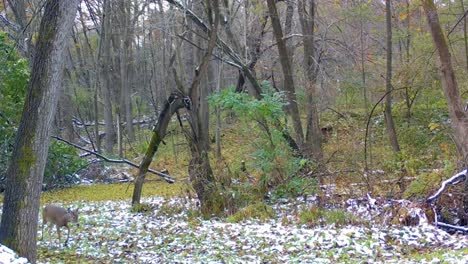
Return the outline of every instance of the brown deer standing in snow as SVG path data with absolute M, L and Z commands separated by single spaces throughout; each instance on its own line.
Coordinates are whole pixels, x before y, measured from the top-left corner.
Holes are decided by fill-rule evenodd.
M 64 226 L 68 229 L 67 238 L 64 245 L 66 245 L 68 241 L 70 232 L 70 228 L 67 224 L 71 222 L 78 223 L 78 209 L 72 211 L 70 208 L 67 210 L 61 207 L 53 205 L 47 205 L 43 208 L 42 215 L 43 219 L 42 226 L 42 236 L 41 240 L 43 239 L 44 233 L 44 225 L 50 222 L 56 226 L 58 235 L 59 243 L 61 243 L 60 228 Z M 50 236 L 50 227 L 49 229 L 49 238 Z M 79 226 L 79 224 L 76 225 Z

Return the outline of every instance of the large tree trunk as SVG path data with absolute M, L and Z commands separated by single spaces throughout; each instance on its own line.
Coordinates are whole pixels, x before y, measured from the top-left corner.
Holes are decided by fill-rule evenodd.
M 203 57 L 196 73 L 189 92 L 192 103 L 192 107 L 189 112 L 191 129 L 192 131 L 191 135 L 187 137 L 190 146 L 192 157 L 189 166 L 189 173 L 190 179 L 200 201 L 201 211 L 204 216 L 208 217 L 214 214 L 222 213 L 223 208 L 223 203 L 221 199 L 215 197 L 219 195 L 209 161 L 207 144 L 205 141 L 208 137 L 208 131 L 203 127 L 201 119 L 209 117 L 203 115 L 203 109 L 202 105 L 207 99 L 200 86 L 200 81 L 207 71 L 209 65 L 213 50 L 216 44 L 220 17 L 219 12 L 219 0 L 212 0 L 208 7 L 209 15 L 214 14 L 214 19 L 210 33 L 208 47 Z
M 131 99 L 131 88 L 129 79 L 130 65 L 131 59 L 132 39 L 134 34 L 133 25 L 130 18 L 131 14 L 131 1 L 124 1 L 120 0 L 119 3 L 120 18 L 121 22 L 121 26 L 120 53 L 119 51 L 120 59 L 120 66 L 121 88 L 121 115 L 125 116 L 126 125 L 125 128 L 128 137 L 132 142 L 134 138 L 133 121 Z
M 268 8 L 270 15 L 273 29 L 278 48 L 279 55 L 283 73 L 284 83 L 284 89 L 286 92 L 289 105 L 288 110 L 292 118 L 293 126 L 296 136 L 296 140 L 301 148 L 302 147 L 304 136 L 299 113 L 293 78 L 291 62 L 291 57 L 289 56 L 285 41 L 283 37 L 282 29 L 275 2 L 275 0 L 267 0 Z
M 451 55 L 443 32 L 439 20 L 436 8 L 433 0 L 423 0 L 423 6 L 425 11 L 435 47 L 436 47 L 440 62 L 440 71 L 442 78 L 443 87 L 448 106 L 449 114 L 452 121 L 454 140 L 458 150 L 461 155 L 464 166 L 468 166 L 468 113 L 464 112 L 458 86 L 451 61 Z M 465 195 L 463 203 L 465 212 L 468 216 L 468 195 Z M 466 179 L 464 188 L 466 194 L 468 189 L 468 179 Z
M 111 17 L 110 13 L 111 11 L 110 0 L 104 0 L 104 8 L 102 21 L 101 34 L 101 40 L 100 48 L 102 48 L 102 57 L 99 62 L 101 68 L 100 75 L 102 87 L 101 92 L 104 102 L 104 110 L 105 132 L 105 141 L 104 148 L 106 152 L 112 154 L 113 152 L 113 147 L 116 135 L 115 132 L 113 116 L 112 103 L 111 83 L 110 79 L 111 71 L 110 72 L 111 64 L 110 52 L 111 46 L 111 40 L 110 21 Z
M 395 153 L 400 151 L 399 143 L 398 145 L 397 135 L 393 118 L 392 111 L 392 86 L 391 82 L 392 74 L 392 34 L 391 11 L 391 4 L 390 0 L 385 0 L 386 12 L 386 18 L 387 40 L 387 59 L 386 82 L 386 92 L 388 93 L 386 97 L 385 112 L 385 119 L 390 142 Z
M 69 35 L 79 1 L 75 0 L 62 1 L 48 0 L 45 6 L 44 13 L 41 23 L 28 91 L 11 161 L 7 173 L 2 219 L 0 227 L 0 241 L 31 261 L 36 263 L 36 239 L 40 197 L 49 141 L 49 136 L 51 125 L 55 112 L 59 93 L 58 89 L 62 82 L 64 56 Z
M 442 78 L 443 87 L 448 106 L 449 114 L 452 121 L 452 124 L 455 142 L 466 166 L 468 163 L 468 115 L 463 111 L 462 102 L 451 61 L 451 55 L 443 32 L 441 28 L 436 8 L 432 0 L 423 0 L 423 4 L 435 47 L 436 47 L 440 62 L 440 71 Z
M 200 74 L 200 84 L 196 89 L 198 93 L 195 97 L 191 97 L 195 105 L 193 109 L 197 109 L 197 115 L 201 117 L 197 119 L 197 126 L 199 131 L 203 131 L 199 135 L 198 141 L 202 145 L 203 149 L 209 150 L 210 146 L 209 135 L 209 107 L 207 98 L 208 98 L 210 87 L 214 78 L 212 69 L 211 62 L 208 62 L 207 69 L 202 76 Z M 204 50 L 195 49 L 193 56 L 193 62 L 194 64 L 192 69 L 196 67 L 199 62 L 203 59 L 204 54 Z M 193 1 L 193 9 L 195 13 L 199 14 L 203 14 L 203 1 Z M 194 36 L 195 41 L 200 47 L 204 46 L 204 40 L 198 36 L 203 34 L 202 30 L 196 28 Z M 208 17 L 207 20 L 211 25 L 213 21 L 211 17 Z M 192 71 L 191 74 L 193 78 L 197 78 L 197 73 L 193 74 Z M 207 9 L 211 11 L 211 8 Z M 211 15 L 209 12 L 207 15 Z
M 309 157 L 319 162 L 322 160 L 323 155 L 321 141 L 322 143 L 321 132 L 319 125 L 319 117 L 317 107 L 317 91 L 316 86 L 318 65 L 316 63 L 315 55 L 314 36 L 315 14 L 315 0 L 309 0 L 308 10 L 307 7 L 306 0 L 300 0 L 298 9 L 299 17 L 302 29 L 304 52 L 304 71 L 307 77 L 306 93 L 307 95 L 307 126 L 305 147 L 303 152 Z

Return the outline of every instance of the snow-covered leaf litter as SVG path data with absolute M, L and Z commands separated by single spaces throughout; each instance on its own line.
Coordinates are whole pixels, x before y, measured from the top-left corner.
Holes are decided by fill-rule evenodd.
M 144 200 L 154 207 L 154 211 L 147 213 L 131 213 L 129 201 L 111 201 L 82 204 L 80 209 L 81 215 L 79 232 L 73 227 L 68 249 L 57 247 L 55 229 L 52 233 L 53 244 L 49 246 L 49 236 L 39 243 L 40 251 L 54 251 L 58 256 L 64 250 L 83 259 L 104 261 L 149 263 L 172 262 L 194 263 L 199 262 L 208 263 L 212 262 L 243 263 L 280 262 L 335 263 L 353 261 L 368 261 L 374 263 L 421 263 L 421 260 L 408 259 L 415 250 L 426 252 L 439 249 L 448 249 L 442 258 L 449 263 L 468 263 L 468 257 L 457 251 L 468 247 L 468 237 L 460 235 L 449 235 L 444 231 L 427 224 L 416 227 L 403 227 L 399 226 L 373 227 L 352 226 L 340 227 L 329 226 L 309 228 L 293 224 L 283 225 L 280 220 L 297 205 L 285 203 L 273 206 L 278 214 L 278 218 L 263 222 L 252 220 L 236 223 L 225 223 L 220 219 L 204 220 L 187 218 L 187 212 L 195 207 L 194 202 L 188 202 L 184 199 L 172 199 L 168 200 L 158 197 L 152 197 Z M 174 210 L 174 215 L 162 213 L 161 207 L 181 207 L 185 210 Z M 39 257 L 42 262 L 53 261 L 54 254 L 48 254 L 47 258 Z
M 9 248 L 5 246 L 0 244 L 0 263 L 23 264 L 25 264 L 29 262 L 26 260 L 28 259 L 19 257 L 14 251 Z

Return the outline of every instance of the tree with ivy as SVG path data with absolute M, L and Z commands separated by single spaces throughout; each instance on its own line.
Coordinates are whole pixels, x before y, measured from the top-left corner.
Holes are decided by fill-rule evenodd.
M 78 0 L 59 1 L 49 0 L 45 3 L 43 16 L 41 21 L 27 94 L 15 142 L 11 159 L 6 175 L 6 181 L 3 210 L 0 228 L 0 242 L 17 251 L 19 255 L 27 258 L 30 262 L 35 263 L 37 254 L 36 243 L 39 205 L 44 171 L 49 143 L 49 135 L 58 100 L 58 89 L 61 84 L 63 75 L 64 57 L 69 36 L 78 5 Z

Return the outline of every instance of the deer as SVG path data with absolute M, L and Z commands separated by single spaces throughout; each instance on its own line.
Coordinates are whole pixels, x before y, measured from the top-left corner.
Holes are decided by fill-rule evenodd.
M 79 226 L 78 219 L 78 209 L 72 211 L 69 207 L 67 210 L 61 207 L 54 205 L 47 205 L 43 208 L 42 215 L 43 220 L 42 225 L 42 236 L 41 240 L 43 240 L 44 234 L 44 225 L 49 222 L 55 225 L 57 229 L 59 244 L 61 244 L 61 239 L 60 230 L 64 225 L 68 229 L 67 238 L 64 244 L 66 246 L 69 239 L 70 231 L 70 227 L 67 225 L 71 222 L 77 223 L 77 226 Z M 50 227 L 49 229 L 49 239 L 50 237 Z

